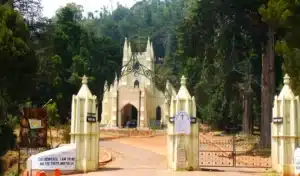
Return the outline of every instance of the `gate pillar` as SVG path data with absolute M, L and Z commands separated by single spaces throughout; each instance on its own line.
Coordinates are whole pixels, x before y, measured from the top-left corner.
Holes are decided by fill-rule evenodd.
M 168 168 L 174 170 L 196 170 L 199 166 L 199 126 L 196 117 L 196 106 L 194 97 L 191 97 L 186 87 L 186 78 L 182 75 L 181 82 L 181 86 L 177 95 L 171 97 L 170 110 L 170 117 L 168 120 L 167 140 L 168 150 Z
M 76 143 L 76 170 L 85 172 L 90 171 L 94 171 L 98 169 L 99 157 L 99 130 L 97 108 L 97 96 L 92 95 L 87 85 L 87 78 L 85 75 L 82 79 L 82 86 L 79 91 L 77 95 L 73 95 L 72 102 L 71 132 L 70 134 L 71 138 L 71 143 Z
M 300 106 L 299 101 L 299 97 L 294 95 L 294 94 L 289 86 L 290 81 L 290 77 L 286 74 L 284 77 L 284 85 L 279 95 L 280 96 L 275 96 L 274 100 L 273 113 L 273 117 L 271 125 L 271 131 L 272 139 L 271 143 L 272 159 L 272 165 L 273 169 L 280 173 L 283 173 L 283 175 L 294 175 L 295 168 L 293 158 L 294 152 L 297 147 L 299 147 L 299 143 L 300 131 L 297 129 L 300 129 L 300 119 L 299 112 Z

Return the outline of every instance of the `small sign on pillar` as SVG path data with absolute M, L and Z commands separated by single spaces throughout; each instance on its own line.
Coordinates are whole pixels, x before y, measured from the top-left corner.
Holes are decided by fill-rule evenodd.
M 187 112 L 178 112 L 175 117 L 174 121 L 175 125 L 175 133 L 178 134 L 184 134 L 189 135 L 191 132 L 191 119 Z
M 272 120 L 274 124 L 282 124 L 283 122 L 283 117 L 273 117 L 273 120 Z
M 87 122 L 92 123 L 93 123 L 97 122 L 96 115 L 96 113 L 87 113 Z

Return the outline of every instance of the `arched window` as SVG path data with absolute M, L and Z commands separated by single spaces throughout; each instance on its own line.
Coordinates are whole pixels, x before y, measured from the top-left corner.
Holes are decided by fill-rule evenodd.
M 139 88 L 139 82 L 140 81 L 136 80 L 134 82 L 134 88 Z

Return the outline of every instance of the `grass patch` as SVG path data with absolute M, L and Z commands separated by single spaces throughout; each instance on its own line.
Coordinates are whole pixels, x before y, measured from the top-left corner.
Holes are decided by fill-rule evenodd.
M 279 176 L 281 175 L 274 170 L 270 170 L 268 171 L 263 175 L 266 176 Z
M 19 155 L 18 151 L 8 151 L 1 159 L 2 166 L 4 170 L 4 175 L 6 176 L 10 176 L 19 175 L 17 174 L 18 168 L 18 160 Z M 20 170 L 21 172 L 25 170 L 26 166 L 26 161 L 28 157 L 25 153 L 21 152 L 20 155 Z
M 48 145 L 47 147 L 40 150 L 40 152 L 42 152 L 51 148 L 55 147 L 60 144 L 63 143 L 69 143 L 70 141 L 70 134 L 69 136 L 70 130 L 70 125 L 66 125 L 58 128 L 48 128 L 48 135 L 47 139 Z M 2 169 L 4 172 L 4 176 L 13 176 L 17 175 L 18 169 L 18 155 L 19 155 L 17 150 L 10 150 L 2 157 L 0 159 L 0 170 Z M 22 152 L 20 154 L 20 172 L 22 173 L 26 168 L 26 162 L 29 156 L 25 155 L 27 154 Z M 19 128 L 15 128 L 14 133 L 18 138 L 19 136 L 19 132 L 20 132 Z M 50 132 L 51 129 L 51 134 Z M 1 172 L 0 175 L 1 176 Z

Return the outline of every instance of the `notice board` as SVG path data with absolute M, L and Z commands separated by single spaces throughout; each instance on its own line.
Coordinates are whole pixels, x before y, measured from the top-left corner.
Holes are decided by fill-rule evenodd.
M 46 147 L 47 145 L 47 118 L 48 118 L 47 114 L 47 110 L 44 108 L 23 108 L 23 113 L 20 119 L 20 141 L 19 146 L 22 147 L 35 148 L 39 148 Z

